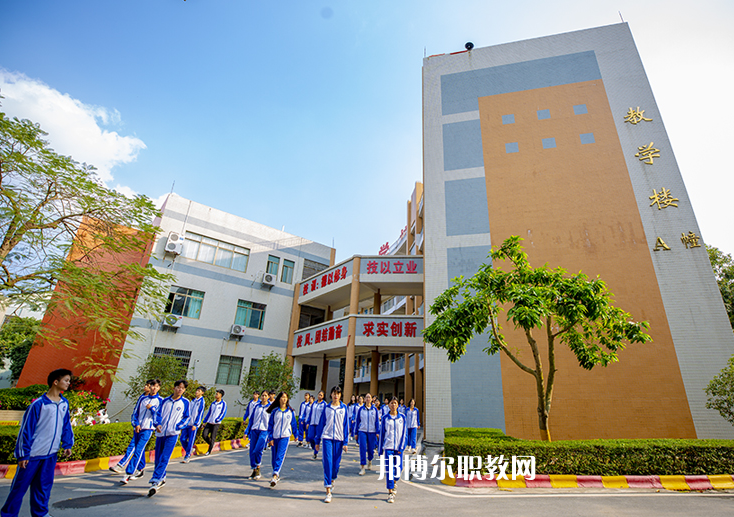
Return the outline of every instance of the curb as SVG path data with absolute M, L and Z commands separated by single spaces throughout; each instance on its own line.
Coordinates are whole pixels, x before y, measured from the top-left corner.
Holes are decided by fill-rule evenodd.
M 100 470 L 105 470 L 109 469 L 110 464 L 115 465 L 123 456 L 121 455 L 116 456 L 75 461 L 61 462 L 56 464 L 54 476 L 60 476 L 77 475 Z M 238 439 L 215 442 L 212 452 L 225 451 L 237 449 L 246 446 L 248 442 L 247 438 Z M 0 465 L 0 478 L 13 479 L 17 470 L 17 464 L 11 465 Z M 208 450 L 208 444 L 196 444 L 194 448 L 196 455 L 204 455 Z M 183 447 L 179 446 L 174 448 L 171 459 L 179 458 L 183 456 Z M 154 462 L 155 456 L 155 450 L 145 451 L 147 462 Z
M 440 482 L 449 486 L 475 488 L 607 488 L 646 488 L 663 489 L 675 491 L 696 491 L 734 489 L 734 475 L 671 475 L 649 476 L 632 475 L 624 476 L 558 475 L 536 475 L 533 480 L 518 476 L 515 480 L 482 479 L 469 479 L 447 476 Z

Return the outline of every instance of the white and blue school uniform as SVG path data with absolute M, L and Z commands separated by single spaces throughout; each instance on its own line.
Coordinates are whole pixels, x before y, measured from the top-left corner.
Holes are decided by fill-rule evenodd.
M 412 409 L 408 409 L 405 414 L 407 423 L 407 447 L 414 449 L 416 448 L 417 440 L 417 430 L 420 426 L 419 412 L 417 408 Z
M 408 408 L 403 404 L 400 404 L 397 409 L 398 412 L 405 415 L 407 411 Z
M 131 460 L 135 449 L 135 438 L 133 435 L 123 457 L 116 463 L 120 467 L 126 467 Z M 136 409 L 132 410 L 134 415 L 140 403 L 143 398 L 149 396 L 145 394 L 141 394 L 138 399 L 135 406 Z M 131 415 L 131 424 L 133 419 Z M 133 429 L 135 426 L 133 423 Z
M 350 417 L 350 434 L 356 441 L 358 436 L 358 432 L 355 426 L 356 424 L 356 419 L 357 413 L 360 409 L 360 408 L 364 407 L 364 404 L 356 404 L 350 409 L 352 409 Z
M 180 438 L 181 443 L 184 449 L 185 458 L 190 458 L 196 439 L 198 427 L 202 424 L 204 415 L 205 403 L 204 396 L 192 399 L 190 402 L 190 417 L 187 426 L 181 431 Z
M 318 442 L 316 439 L 318 428 L 324 409 L 327 405 L 326 401 L 319 402 L 316 402 L 312 405 L 307 436 L 308 441 L 313 449 L 315 450 L 315 446 Z
M 190 404 L 189 400 L 183 397 L 175 399 L 170 396 L 163 400 L 157 413 L 155 422 L 156 427 L 160 426 L 160 431 L 156 429 L 155 462 L 155 468 L 150 483 L 154 484 L 164 480 L 166 476 L 167 467 L 181 431 L 190 421 Z
M 68 402 L 62 395 L 59 402 L 53 401 L 44 393 L 27 408 L 21 421 L 14 454 L 19 461 L 29 460 L 26 468 L 18 468 L 5 503 L 0 512 L 2 516 L 17 516 L 25 494 L 30 486 L 31 493 L 30 500 L 31 512 L 32 516 L 44 516 L 48 514 L 48 503 L 53 483 L 58 451 L 62 442 L 64 449 L 70 449 L 75 442 L 70 419 Z
M 126 474 L 131 475 L 138 470 L 142 470 L 146 467 L 145 456 L 145 451 L 147 444 L 151 437 L 155 428 L 155 420 L 158 414 L 159 408 L 162 401 L 161 397 L 157 395 L 144 395 L 139 398 L 131 417 L 131 421 L 133 428 L 140 426 L 140 431 L 133 434 L 133 440 L 135 444 L 133 455 L 126 468 Z
M 360 465 L 365 466 L 368 461 L 372 461 L 374 457 L 374 451 L 377 445 L 377 439 L 380 427 L 380 421 L 378 415 L 378 410 L 373 406 L 367 407 L 366 405 L 359 408 L 356 413 L 355 428 L 357 432 L 357 439 L 360 451 Z
M 324 472 L 324 486 L 331 489 L 333 480 L 337 479 L 343 447 L 347 446 L 349 437 L 348 416 L 347 406 L 341 402 L 337 408 L 329 404 L 323 409 L 318 427 L 316 431 L 316 443 L 320 443 L 320 447 L 323 452 L 322 457 Z
M 299 405 L 298 423 L 296 436 L 298 441 L 302 442 L 306 433 L 311 411 L 311 404 L 304 401 Z
M 254 469 L 261 466 L 263 453 L 267 444 L 269 416 L 267 412 L 269 405 L 267 402 L 265 405 L 260 404 L 255 407 L 249 419 L 248 427 L 245 432 L 248 436 L 250 444 L 249 451 L 251 468 Z
M 220 425 L 227 412 L 227 404 L 223 399 L 218 402 L 216 401 L 211 404 L 205 417 L 204 418 L 204 422 L 208 424 Z
M 406 444 L 406 436 L 407 424 L 405 415 L 398 413 L 394 417 L 388 413 L 382 418 L 379 441 L 379 453 L 385 466 L 389 465 L 389 459 L 392 455 L 396 458 L 395 463 L 397 470 L 393 472 L 393 476 L 386 476 L 388 490 L 394 489 L 395 484 L 395 480 L 399 478 L 402 467 L 402 454 Z
M 296 419 L 295 415 L 292 409 L 288 406 L 284 411 L 279 407 L 272 411 L 269 417 L 267 442 L 273 441 L 272 451 L 272 466 L 274 475 L 279 476 L 280 471 L 289 445 L 290 437 L 297 432 Z
M 245 413 L 243 417 L 243 422 L 247 422 L 251 416 L 253 411 L 254 411 L 254 408 L 261 404 L 260 403 L 259 397 L 257 400 L 251 400 L 247 405 Z

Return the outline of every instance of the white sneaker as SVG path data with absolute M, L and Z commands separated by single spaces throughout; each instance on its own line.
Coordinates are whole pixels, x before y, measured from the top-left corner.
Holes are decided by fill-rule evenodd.
M 115 473 L 119 473 L 118 474 L 125 472 L 125 468 L 118 464 L 115 465 L 110 467 L 109 466 L 109 470 Z
M 328 492 L 324 500 L 325 503 L 330 503 L 332 500 L 332 494 Z
M 372 470 L 372 461 L 368 461 L 367 466 L 367 470 Z
M 389 493 L 387 500 L 388 503 L 394 503 L 395 501 L 395 494 L 393 493 Z
M 129 483 L 130 477 L 129 475 L 125 475 L 120 481 L 121 486 L 122 485 L 125 485 Z
M 366 472 L 365 471 L 365 467 L 363 464 L 360 469 L 359 475 L 362 476 L 364 476 Z
M 275 487 L 279 480 L 279 476 L 275 475 L 273 475 L 273 477 L 270 483 L 271 488 Z

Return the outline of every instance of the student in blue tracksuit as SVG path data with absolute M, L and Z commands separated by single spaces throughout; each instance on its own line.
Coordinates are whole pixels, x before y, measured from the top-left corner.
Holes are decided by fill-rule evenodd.
M 297 447 L 301 447 L 303 444 L 304 437 L 307 431 L 309 416 L 310 418 L 310 393 L 306 392 L 304 396 L 304 402 L 301 403 L 299 407 L 297 431 L 296 435 L 297 439 Z
M 121 473 L 125 472 L 125 469 L 132 458 L 135 448 L 135 437 L 133 436 L 122 458 L 118 461 L 116 465 L 109 467 L 109 470 L 116 473 Z M 143 389 L 144 393 L 140 395 L 134 407 L 137 408 L 143 399 L 149 395 L 151 391 L 151 386 L 155 383 L 155 379 L 149 379 L 146 383 Z M 135 408 L 132 413 L 135 414 Z M 134 423 L 132 427 L 135 427 Z
M 394 503 L 396 494 L 395 487 L 395 481 L 399 479 L 402 468 L 402 456 L 406 443 L 406 430 L 407 428 L 405 415 L 398 412 L 398 400 L 394 396 L 386 406 L 389 408 L 389 413 L 384 416 L 381 423 L 379 442 L 379 453 L 384 466 L 388 472 L 387 479 L 388 498 L 387 503 Z M 392 460 L 393 465 L 393 469 L 388 468 Z
M 184 450 L 184 456 L 183 463 L 189 463 L 195 442 L 198 428 L 201 426 L 204 416 L 205 403 L 204 394 L 207 388 L 200 386 L 196 388 L 194 399 L 190 401 L 190 420 L 187 426 L 181 431 L 180 438 L 181 444 Z
M 361 394 L 357 399 L 357 405 L 353 409 L 350 421 L 350 433 L 353 439 L 356 441 L 358 440 L 358 432 L 356 428 L 356 415 L 360 408 L 364 406 L 364 398 Z
M 324 391 L 319 391 L 316 402 L 314 402 L 311 408 L 311 412 L 307 437 L 308 437 L 308 441 L 314 451 L 313 458 L 315 460 L 318 454 L 316 435 L 318 430 L 318 425 L 320 421 L 323 411 L 327 404 L 324 400 Z
M 249 449 L 250 463 L 253 471 L 249 478 L 256 480 L 261 478 L 260 468 L 262 463 L 262 458 L 267 442 L 267 436 L 269 417 L 267 410 L 269 406 L 269 395 L 267 390 L 263 390 L 260 396 L 260 404 L 254 408 L 248 422 L 248 426 L 245 432 L 249 439 L 250 446 Z
M 250 417 L 255 407 L 260 404 L 260 392 L 256 390 L 253 393 L 253 397 L 246 407 L 245 412 L 243 418 L 243 425 L 247 426 Z M 250 444 L 248 439 L 248 443 L 245 446 L 245 448 L 249 448 Z
M 61 394 L 69 389 L 72 372 L 66 369 L 58 369 L 51 372 L 47 379 L 49 387 L 47 392 L 32 402 L 25 412 L 21 421 L 14 454 L 18 460 L 18 467 L 5 503 L 0 512 L 3 517 L 17 517 L 25 494 L 30 487 L 31 493 L 30 500 L 31 514 L 35 517 L 48 516 L 48 506 L 60 444 L 64 449 L 66 457 L 70 456 L 74 441 L 69 412 L 69 403 Z
M 219 427 L 223 419 L 226 415 L 227 409 L 227 405 L 223 398 L 225 393 L 224 390 L 218 389 L 215 395 L 215 401 L 210 405 L 207 413 L 204 419 L 205 426 L 201 436 L 209 445 L 209 449 L 205 455 L 207 456 L 211 454 L 215 442 Z
M 407 410 L 407 408 L 404 403 L 404 399 L 402 397 L 399 401 L 398 412 L 402 414 L 405 414 Z
M 273 476 L 269 486 L 275 487 L 280 478 L 280 473 L 287 450 L 289 445 L 290 437 L 296 433 L 296 418 L 293 410 L 288 403 L 289 399 L 285 392 L 281 392 L 276 397 L 274 401 L 266 410 L 269 415 L 268 432 L 267 441 L 271 445 Z
M 342 392 L 340 386 L 334 386 L 330 393 L 332 402 L 323 409 L 316 433 L 316 451 L 323 449 L 322 459 L 324 471 L 324 485 L 326 489 L 326 497 L 324 502 L 330 503 L 332 499 L 332 491 L 333 481 L 337 478 L 341 460 L 342 451 L 347 452 L 349 434 L 347 406 L 341 402 Z
M 160 380 L 154 379 L 148 396 L 139 398 L 131 416 L 131 420 L 134 430 L 133 439 L 135 447 L 131 458 L 125 470 L 125 476 L 120 480 L 120 484 L 125 485 L 131 480 L 142 478 L 145 467 L 145 449 L 155 429 L 155 421 L 162 398 L 157 394 L 160 387 Z
M 181 431 L 190 423 L 190 401 L 183 396 L 188 385 L 187 380 L 179 380 L 174 383 L 173 394 L 162 401 L 160 408 L 156 415 L 156 423 L 155 468 L 150 482 L 151 487 L 147 496 L 152 497 L 166 482 L 167 467 Z
M 360 470 L 359 475 L 365 475 L 365 469 L 371 470 L 374 451 L 377 445 L 377 438 L 380 427 L 380 422 L 377 409 L 372 404 L 371 394 L 367 393 L 364 397 L 365 404 L 357 410 L 355 425 L 357 432 L 357 440 L 359 445 L 360 455 Z
M 416 453 L 417 437 L 417 431 L 420 426 L 419 410 L 415 406 L 415 399 L 411 399 L 409 402 L 409 407 L 405 413 L 407 425 L 407 448 L 410 449 L 410 453 L 414 454 Z

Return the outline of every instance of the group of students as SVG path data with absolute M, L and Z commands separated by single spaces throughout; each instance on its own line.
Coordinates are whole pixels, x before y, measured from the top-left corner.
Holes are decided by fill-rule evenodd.
M 307 393 L 297 418 L 286 393 L 263 392 L 254 394 L 245 414 L 253 479 L 260 479 L 263 454 L 267 447 L 271 447 L 273 473 L 270 486 L 276 487 L 291 438 L 295 435 L 299 446 L 305 446 L 304 437 L 313 449 L 315 460 L 321 450 L 324 473 L 325 503 L 331 503 L 334 480 L 338 477 L 342 452 L 346 452 L 350 436 L 360 444 L 360 475 L 370 468 L 375 450 L 397 468 L 392 476 L 387 476 L 388 502 L 395 502 L 395 481 L 400 475 L 403 451 L 415 453 L 419 415 L 412 399 L 406 408 L 394 397 L 378 412 L 370 394 L 352 400 L 348 406 L 341 401 L 342 391 L 337 385 L 330 392 L 331 404 L 324 402 L 324 391 L 319 392 L 316 400 Z M 120 484 L 142 477 L 145 466 L 145 448 L 152 434 L 156 434 L 155 463 L 148 497 L 154 495 L 165 484 L 167 468 L 179 437 L 184 450 L 183 463 L 189 463 L 198 427 L 205 425 L 202 435 L 209 445 L 206 455 L 211 453 L 219 426 L 227 411 L 223 390 L 217 390 L 214 400 L 205 415 L 204 387 L 198 387 L 191 402 L 183 396 L 188 386 L 187 380 L 176 381 L 172 395 L 164 399 L 159 396 L 160 380 L 150 379 L 136 403 L 131 418 L 134 433 L 125 455 L 110 470 L 125 474 Z M 22 419 L 15 449 L 18 467 L 5 503 L 0 512 L 1 517 L 17 517 L 25 493 L 31 489 L 31 511 L 33 515 L 47 515 L 58 452 L 62 446 L 68 458 L 74 442 L 68 402 L 62 395 L 70 386 L 72 371 L 59 368 L 48 375 L 49 390 L 29 405 Z
M 145 448 L 154 431 L 156 436 L 154 472 L 150 481 L 151 487 L 148 495 L 153 496 L 165 483 L 167 467 L 176 444 L 179 439 L 184 450 L 183 463 L 189 463 L 192 454 L 198 428 L 204 424 L 202 438 L 210 445 L 206 455 L 211 453 L 219 427 L 227 412 L 227 405 L 223 398 L 225 393 L 221 389 L 216 391 L 215 398 L 205 415 L 205 403 L 204 394 L 207 389 L 201 386 L 196 388 L 194 398 L 190 401 L 183 396 L 189 384 L 186 380 L 175 381 L 172 395 L 164 399 L 159 396 L 160 380 L 151 379 L 146 382 L 143 394 L 139 396 L 132 413 L 131 422 L 134 429 L 133 436 L 124 455 L 116 465 L 109 467 L 112 472 L 125 474 L 119 483 L 126 486 L 130 481 L 143 477 L 145 466 Z

